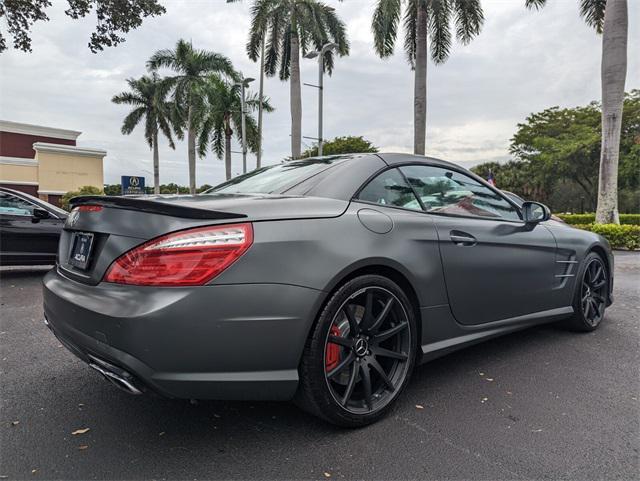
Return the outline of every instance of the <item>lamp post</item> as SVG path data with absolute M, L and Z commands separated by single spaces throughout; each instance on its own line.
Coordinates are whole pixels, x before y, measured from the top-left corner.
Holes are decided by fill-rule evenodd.
M 318 156 L 323 156 L 323 93 L 324 55 L 327 51 L 334 49 L 339 46 L 335 43 L 327 43 L 319 50 L 313 51 L 306 54 L 305 57 L 311 59 L 318 57 L 318 86 L 307 84 L 305 84 L 318 88 Z
M 241 87 L 241 131 L 243 163 L 243 173 L 247 172 L 247 151 L 246 128 L 246 120 L 245 118 L 246 114 L 245 91 L 248 87 L 249 83 L 255 80 L 252 78 L 243 78 L 240 82 L 236 82 L 235 86 L 237 85 Z

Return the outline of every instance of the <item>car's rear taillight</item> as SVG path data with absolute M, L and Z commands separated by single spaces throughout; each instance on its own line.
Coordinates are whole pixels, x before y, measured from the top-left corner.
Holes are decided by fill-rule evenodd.
M 180 231 L 156 238 L 141 245 L 124 254 L 113 262 L 104 277 L 104 281 L 125 284 L 155 286 L 195 286 L 204 284 L 223 271 L 248 250 L 253 241 L 253 229 L 250 223 L 204 227 Z

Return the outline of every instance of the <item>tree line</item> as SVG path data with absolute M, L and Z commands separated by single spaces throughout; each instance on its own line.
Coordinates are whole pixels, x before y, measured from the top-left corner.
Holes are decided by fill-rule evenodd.
M 598 175 L 601 147 L 601 103 L 593 102 L 588 105 L 572 108 L 553 107 L 530 115 L 520 124 L 511 140 L 509 150 L 515 159 L 505 163 L 490 162 L 475 166 L 471 170 L 485 178 L 491 173 L 498 188 L 516 193 L 526 199 L 536 200 L 545 203 L 555 212 L 595 212 L 598 200 Z M 626 94 L 622 116 L 618 182 L 620 213 L 635 213 L 640 211 L 640 90 L 634 90 Z
M 448 59 L 454 36 L 464 45 L 480 34 L 485 19 L 480 0 L 376 0 L 371 25 L 375 52 L 382 58 L 392 55 L 401 25 L 404 31 L 404 50 L 414 75 L 414 154 L 425 155 L 427 106 L 426 88 L 427 60 L 429 56 L 436 65 Z M 252 0 L 251 23 L 246 49 L 249 59 L 260 62 L 260 75 L 275 76 L 290 83 L 291 137 L 291 158 L 301 157 L 301 101 L 300 56 L 333 42 L 337 56 L 348 56 L 349 48 L 345 25 L 332 7 L 319 0 Z M 579 10 L 586 23 L 602 35 L 601 84 L 602 88 L 601 143 L 598 176 L 597 221 L 603 223 L 618 223 L 618 170 L 623 101 L 627 61 L 628 16 L 627 0 L 579 0 Z M 223 133 L 234 115 L 217 114 L 219 118 L 205 123 L 206 109 L 213 109 L 212 97 L 202 88 L 208 74 L 215 74 L 221 83 L 236 81 L 229 61 L 221 55 L 194 49 L 188 42 L 180 41 L 174 51 L 162 50 L 147 63 L 152 72 L 161 67 L 173 68 L 176 73 L 170 86 L 173 90 L 173 105 L 176 111 L 176 135 L 180 139 L 186 129 L 189 161 L 190 190 L 195 193 L 195 157 L 210 148 L 221 157 Z M 120 35 L 140 25 L 143 18 L 165 13 L 158 0 L 128 0 L 121 2 L 106 0 L 68 0 L 70 8 L 66 13 L 73 18 L 85 16 L 94 8 L 99 22 L 88 44 L 93 52 L 124 40 Z M 29 2 L 4 2 L 0 4 L 0 17 L 6 17 L 9 35 L 13 36 L 15 49 L 31 50 L 29 32 L 33 22 L 48 20 L 45 11 L 50 4 L 49 0 L 33 0 Z M 321 61 L 329 75 L 334 67 L 334 51 L 328 48 Z M 547 4 L 546 0 L 523 0 L 527 9 L 541 9 Z M 189 70 L 194 64 L 182 62 L 188 53 L 200 66 L 209 65 L 205 70 Z M 204 126 L 222 125 L 219 138 L 212 130 L 203 130 Z M 153 146 L 153 129 L 144 128 L 147 141 Z M 6 48 L 5 37 L 0 33 L 0 51 Z M 261 145 L 260 131 L 254 145 Z

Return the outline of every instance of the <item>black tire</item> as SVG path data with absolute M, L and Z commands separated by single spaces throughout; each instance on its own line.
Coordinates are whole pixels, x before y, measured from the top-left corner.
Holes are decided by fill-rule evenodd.
M 599 254 L 592 252 L 585 257 L 578 275 L 573 302 L 574 315 L 562 322 L 563 327 L 576 332 L 591 332 L 598 328 L 603 320 L 608 301 L 609 285 L 609 274 L 604 261 Z
M 334 424 L 345 427 L 360 427 L 375 422 L 388 412 L 408 383 L 415 362 L 418 339 L 414 309 L 409 299 L 399 286 L 387 278 L 377 275 L 364 275 L 353 279 L 340 286 L 325 304 L 307 340 L 299 370 L 300 382 L 295 401 L 301 408 Z

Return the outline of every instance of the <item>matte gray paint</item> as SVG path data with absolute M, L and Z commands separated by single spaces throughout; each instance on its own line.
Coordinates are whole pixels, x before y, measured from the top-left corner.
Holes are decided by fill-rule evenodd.
M 157 202 L 222 212 L 242 213 L 246 218 L 218 221 L 178 217 L 105 207 L 101 212 L 81 212 L 73 226 L 67 225 L 59 246 L 60 265 L 44 277 L 44 312 L 55 334 L 77 355 L 86 360 L 89 353 L 129 370 L 148 387 L 169 396 L 192 398 L 287 399 L 294 394 L 298 380 L 297 369 L 309 331 L 328 295 L 345 279 L 361 269 L 391 269 L 404 277 L 416 293 L 421 327 L 421 349 L 424 361 L 490 337 L 570 315 L 577 270 L 589 249 L 602 248 L 610 267 L 613 262 L 608 244 L 602 237 L 552 221 L 530 226 L 524 223 L 437 215 L 350 200 L 360 186 L 379 171 L 403 163 L 428 163 L 463 170 L 446 162 L 402 154 L 360 155 L 273 195 L 175 196 Z M 202 225 L 252 221 L 255 244 L 238 260 L 206 286 L 183 288 L 136 287 L 100 282 L 112 261 L 134 246 L 162 234 Z M 86 273 L 67 265 L 72 230 L 96 232 L 96 255 Z M 475 236 L 475 245 L 457 245 L 450 240 L 452 232 Z

